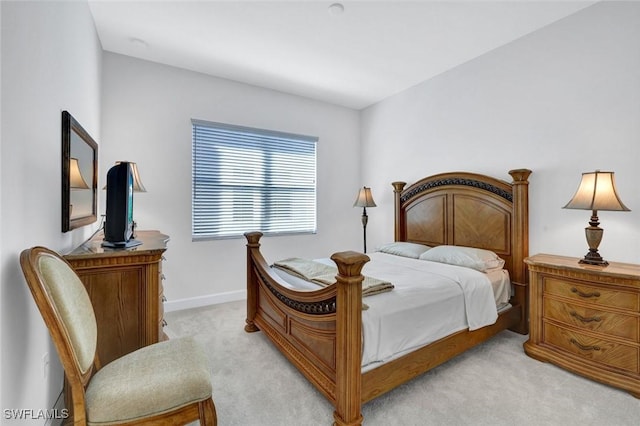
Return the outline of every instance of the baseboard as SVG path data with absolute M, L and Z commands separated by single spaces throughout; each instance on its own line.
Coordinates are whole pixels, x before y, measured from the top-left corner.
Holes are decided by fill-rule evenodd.
M 64 393 L 61 391 L 54 405 L 54 406 L 44 424 L 44 426 L 61 426 L 66 418 L 69 412 L 65 409 L 64 400 Z
M 164 302 L 164 311 L 169 312 L 195 308 L 205 306 L 207 306 L 246 299 L 246 289 L 237 291 L 200 296 L 192 298 L 173 300 Z

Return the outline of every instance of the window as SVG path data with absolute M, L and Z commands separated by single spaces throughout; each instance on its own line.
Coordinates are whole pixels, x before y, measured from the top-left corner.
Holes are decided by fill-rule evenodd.
M 260 231 L 266 234 L 301 233 L 316 233 L 316 137 L 304 136 L 202 121 L 192 120 L 192 155 L 193 159 L 192 230 L 193 239 L 229 238 L 241 236 L 248 231 Z

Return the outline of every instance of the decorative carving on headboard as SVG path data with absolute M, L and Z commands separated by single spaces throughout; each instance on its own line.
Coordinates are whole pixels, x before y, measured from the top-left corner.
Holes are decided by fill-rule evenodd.
M 279 292 L 279 291 L 270 284 L 268 279 L 262 275 L 258 269 L 255 269 L 256 273 L 260 276 L 262 283 L 270 290 L 273 295 L 289 307 L 300 312 L 313 315 L 320 315 L 334 313 L 336 312 L 336 297 L 328 298 L 330 299 L 314 302 L 305 302 L 293 300 Z
M 510 202 L 512 202 L 512 194 L 509 192 L 488 183 L 479 181 L 474 179 L 462 178 L 446 178 L 433 181 L 430 181 L 413 188 L 401 196 L 401 202 L 404 203 L 417 194 L 437 187 L 449 185 L 468 186 L 480 189 L 482 189 L 495 194 L 505 199 Z

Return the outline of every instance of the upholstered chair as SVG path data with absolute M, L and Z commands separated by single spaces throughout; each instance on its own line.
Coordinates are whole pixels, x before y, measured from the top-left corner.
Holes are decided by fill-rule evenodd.
M 198 344 L 191 338 L 172 339 L 144 347 L 102 366 L 97 357 L 97 325 L 92 305 L 84 286 L 69 264 L 56 253 L 43 247 L 35 247 L 21 252 L 20 261 L 24 276 L 51 335 L 64 370 L 71 396 L 70 400 L 74 425 L 144 424 L 180 425 L 199 420 L 201 425 L 216 425 L 217 419 L 212 396 L 211 376 L 206 355 Z

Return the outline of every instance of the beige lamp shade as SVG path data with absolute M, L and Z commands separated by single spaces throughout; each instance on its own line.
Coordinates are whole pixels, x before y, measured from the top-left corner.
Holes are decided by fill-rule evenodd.
M 129 162 L 130 166 L 132 170 L 133 180 L 133 188 L 134 192 L 147 192 L 145 187 L 141 180 L 141 179 L 137 166 L 137 164 L 133 162 Z M 121 163 L 124 161 L 116 161 L 116 165 Z M 106 189 L 106 186 L 102 189 Z
M 70 189 L 89 189 L 89 187 L 82 175 L 80 170 L 79 163 L 77 158 L 70 158 L 69 171 L 69 179 Z
M 353 206 L 356 207 L 376 207 L 375 203 L 372 196 L 371 189 L 367 187 L 362 187 L 359 191 L 357 198 Z
M 563 208 L 571 209 L 617 211 L 630 211 L 621 201 L 616 189 L 614 177 L 614 172 L 608 172 L 596 171 L 582 174 L 582 178 L 579 186 L 576 192 L 570 201 Z
M 147 192 L 145 187 L 142 182 L 141 179 L 136 163 L 130 162 L 131 168 L 132 168 L 133 180 L 133 190 L 136 192 Z

